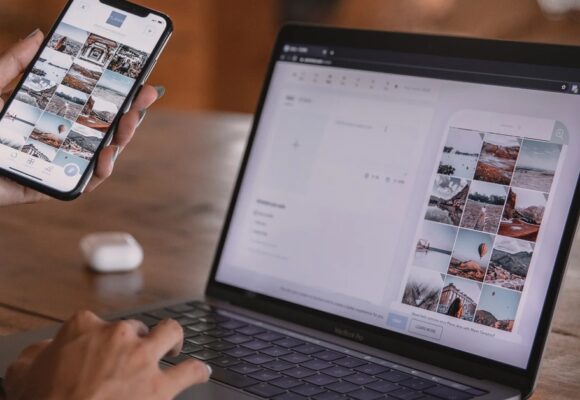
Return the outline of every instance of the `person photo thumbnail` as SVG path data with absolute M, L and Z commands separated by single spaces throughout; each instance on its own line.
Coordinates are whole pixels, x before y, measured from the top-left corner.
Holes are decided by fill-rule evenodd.
M 30 137 L 36 141 L 40 142 L 57 149 L 61 147 L 72 126 L 72 122 L 50 113 L 45 112 L 37 123 Z
M 120 109 L 131 90 L 136 80 L 124 76 L 117 73 L 106 70 L 97 84 L 92 95 L 92 96 L 113 104 L 119 109 Z
M 436 311 L 443 286 L 445 275 L 437 272 L 420 268 L 412 268 L 409 275 L 403 296 L 402 303 L 430 311 Z
M 31 138 L 29 138 L 24 146 L 22 147 L 21 152 L 33 157 L 43 160 L 47 162 L 51 162 L 55 158 L 57 151 L 55 148 L 44 143 L 35 140 Z
M 60 84 L 72 65 L 72 58 L 54 50 L 47 48 L 43 52 L 37 62 L 33 67 L 32 72 L 36 75 L 47 79 L 56 84 Z
M 467 180 L 438 174 L 435 179 L 425 218 L 428 220 L 457 226 L 460 224 L 461 218 L 464 210 L 465 204 L 469 190 L 469 181 Z
M 144 52 L 123 45 L 118 50 L 109 64 L 107 69 L 133 79 L 137 79 L 143 69 L 148 58 L 148 54 Z
M 477 303 L 480 296 L 482 284 L 477 282 L 448 275 L 445 280 L 438 306 L 437 312 L 456 318 L 468 321 L 473 321 L 477 307 Z
M 503 236 L 507 236 L 519 239 L 535 242 L 537 238 L 543 218 L 548 197 L 548 195 L 544 193 L 513 187 L 511 187 L 508 196 L 500 225 L 499 234 Z
M 447 272 L 452 252 L 457 234 L 457 228 L 452 226 L 428 221 L 423 222 L 422 230 L 416 245 L 413 266 L 430 269 L 444 274 Z
M 46 111 L 67 119 L 70 120 L 75 120 L 82 110 L 88 99 L 88 95 L 77 90 L 68 87 L 64 85 L 60 85 L 57 89 L 53 97 L 47 106 Z
M 475 314 L 474 322 L 479 324 L 506 331 L 512 332 L 520 300 L 521 294 L 522 293 L 489 285 L 484 285 L 479 303 L 478 308 Z
M 479 181 L 472 181 L 470 191 L 460 226 L 471 229 L 495 234 L 499 227 L 504 206 L 506 201 L 509 188 L 505 186 Z
M 104 134 L 101 132 L 91 129 L 79 124 L 74 124 L 61 149 L 66 151 L 74 155 L 90 161 L 96 151 L 103 140 Z
M 491 256 L 491 252 L 494 240 L 494 236 L 489 234 L 460 228 L 449 266 L 448 274 L 483 282 Z
M 452 127 L 449 131 L 446 143 L 444 147 L 443 154 L 438 169 L 439 174 L 447 175 L 470 179 L 473 179 L 477 163 L 482 149 L 483 141 L 483 133 L 459 128 Z
M 54 34 L 49 41 L 48 46 L 56 51 L 67 55 L 73 58 L 77 56 L 88 37 L 89 33 L 85 31 L 62 22 L 57 28 Z
M 42 110 L 45 109 L 57 88 L 57 84 L 47 79 L 34 74 L 30 74 L 23 84 L 20 91 L 16 94 L 16 99 L 20 101 Z
M 513 173 L 520 149 L 522 140 L 518 138 L 510 136 L 487 133 L 485 137 L 482 152 L 477 165 L 475 175 L 475 179 L 504 185 L 510 185 Z
M 14 101 L 7 110 L 4 117 L 0 123 L 0 144 L 10 147 L 16 150 L 20 150 L 25 144 L 27 139 L 32 132 L 36 123 L 41 115 L 42 111 L 25 103 L 18 101 Z
M 103 72 L 103 68 L 85 61 L 80 60 L 76 60 L 72 65 L 66 76 L 64 77 L 63 84 L 69 87 L 90 95 L 94 89 Z
M 549 193 L 551 188 L 554 177 L 559 160 L 562 148 L 561 144 L 531 140 L 524 140 L 521 147 L 520 154 L 512 182 L 512 186 Z
M 506 237 L 498 236 L 495 242 L 493 251 L 487 273 L 485 277 L 485 283 L 504 287 L 510 289 L 519 291 L 523 290 L 534 250 L 534 244 L 529 242 Z
M 119 46 L 117 42 L 100 36 L 95 34 L 90 34 L 83 46 L 79 55 L 80 59 L 94 64 L 101 67 L 106 67 L 112 58 Z

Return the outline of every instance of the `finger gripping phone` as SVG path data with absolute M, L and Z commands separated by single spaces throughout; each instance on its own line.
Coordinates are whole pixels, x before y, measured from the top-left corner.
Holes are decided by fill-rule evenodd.
M 3 109 L 0 113 L 0 174 L 59 200 L 73 200 L 81 194 L 91 178 L 100 151 L 111 142 L 117 122 L 130 107 L 133 100 L 153 69 L 173 30 L 172 22 L 168 17 L 156 11 L 122 0 L 70 0 Z

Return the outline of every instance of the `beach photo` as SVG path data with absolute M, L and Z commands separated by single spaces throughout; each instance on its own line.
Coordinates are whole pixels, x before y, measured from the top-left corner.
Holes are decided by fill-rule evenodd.
M 444 279 L 445 275 L 432 270 L 424 270 L 420 268 L 412 268 L 409 275 L 403 296 L 402 303 L 430 311 L 436 311 L 443 286 Z
M 89 165 L 89 161 L 83 158 L 76 156 L 60 149 L 52 162 L 56 165 L 63 168 L 68 165 L 73 164 L 79 167 L 78 175 L 82 175 L 88 166 Z
M 510 136 L 488 133 L 485 137 L 482 152 L 476 168 L 475 179 L 505 185 L 510 185 L 513 173 L 520 149 L 522 140 L 518 138 Z
M 444 274 L 447 272 L 452 252 L 457 234 L 457 228 L 452 226 L 428 221 L 423 222 L 422 230 L 416 245 L 413 266 L 430 269 Z
M 137 50 L 127 46 L 121 46 L 113 57 L 107 68 L 112 71 L 133 79 L 137 79 L 143 69 L 148 58 L 148 54 L 144 52 Z
M 447 139 L 438 169 L 438 174 L 448 175 L 470 179 L 474 177 L 476 166 L 482 149 L 483 141 L 483 134 L 479 132 L 458 128 L 451 127 L 449 131 Z
M 85 31 L 72 26 L 65 23 L 61 23 L 56 30 L 54 34 L 49 41 L 48 46 L 56 51 L 67 55 L 73 58 L 78 55 L 89 34 Z
M 534 244 L 530 242 L 499 236 L 497 236 L 491 258 L 485 279 L 485 283 L 504 287 L 513 290 L 522 291 L 524 286 L 533 254 L 534 248 Z
M 106 67 L 112 58 L 119 46 L 117 42 L 100 36 L 95 34 L 90 34 L 80 52 L 79 57 L 80 59 L 94 64 L 101 67 Z
M 507 236 L 519 239 L 535 242 L 541 225 L 547 202 L 548 195 L 544 193 L 518 188 L 512 187 L 509 192 L 504 211 L 500 225 L 499 234 L 503 236 Z
M 494 236 L 489 234 L 465 229 L 460 229 L 458 233 L 457 239 L 453 250 L 449 267 L 448 274 L 482 282 L 484 278 L 491 256 L 491 252 L 494 240 Z
M 438 306 L 436 312 L 467 321 L 473 321 L 481 291 L 482 284 L 477 282 L 447 275 L 446 276 Z
M 20 150 L 24 146 L 27 139 L 33 131 L 35 125 L 42 113 L 42 111 L 25 103 L 18 101 L 14 101 L 7 110 L 4 117 L 0 123 L 0 144 L 10 147 L 16 150 Z
M 74 89 L 78 90 L 87 94 L 91 94 L 95 87 L 103 72 L 103 68 L 81 60 L 76 60 L 72 65 L 67 75 L 64 77 L 63 84 Z
M 44 143 L 37 141 L 33 139 L 29 138 L 24 146 L 22 147 L 21 152 L 39 159 L 43 160 L 47 162 L 51 162 L 55 158 L 57 151 L 55 148 Z
M 82 110 L 88 99 L 88 95 L 77 90 L 68 87 L 64 85 L 59 85 L 49 104 L 47 106 L 46 111 L 69 120 L 75 120 Z
M 475 314 L 474 322 L 479 324 L 506 331 L 512 332 L 520 299 L 521 293 L 488 285 L 484 285 L 479 302 L 478 308 Z
M 54 82 L 34 74 L 30 74 L 25 81 L 20 91 L 16 94 L 16 99 L 39 109 L 44 110 L 55 92 L 58 85 Z
M 72 126 L 72 122 L 52 114 L 45 112 L 37 123 L 30 137 L 36 141 L 41 142 L 49 146 L 51 146 L 57 149 L 61 147 Z
M 432 193 L 430 197 L 427 212 L 425 218 L 428 220 L 458 226 L 460 223 L 469 190 L 469 180 L 441 175 L 437 175 L 433 186 Z
M 91 129 L 79 124 L 74 124 L 68 136 L 65 140 L 61 149 L 66 151 L 74 155 L 90 161 L 91 159 L 98 148 L 104 136 L 104 133 Z
M 94 97 L 104 100 L 113 104 L 120 109 L 127 96 L 130 92 L 135 82 L 135 80 L 107 70 L 103 74 L 96 87 L 93 93 Z
M 65 55 L 54 50 L 47 48 L 43 52 L 37 62 L 33 67 L 32 72 L 36 75 L 49 80 L 57 84 L 61 83 L 70 68 L 72 64 L 72 60 L 70 56 Z
M 505 186 L 479 181 L 472 181 L 462 220 L 460 226 L 471 229 L 495 234 L 499 227 L 504 206 L 506 201 L 509 188 Z
M 524 140 L 522 144 L 519 157 L 513 179 L 512 186 L 549 193 L 550 191 L 562 149 L 562 145 L 554 143 L 531 140 Z

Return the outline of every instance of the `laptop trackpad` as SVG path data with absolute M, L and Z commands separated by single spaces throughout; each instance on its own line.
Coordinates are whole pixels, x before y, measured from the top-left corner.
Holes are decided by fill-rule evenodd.
M 224 386 L 212 382 L 211 383 L 194 387 L 186 391 L 182 395 L 178 396 L 176 400 L 201 400 L 199 399 L 208 400 L 245 400 L 256 399 L 253 396 L 244 394 L 233 389 L 230 389 Z

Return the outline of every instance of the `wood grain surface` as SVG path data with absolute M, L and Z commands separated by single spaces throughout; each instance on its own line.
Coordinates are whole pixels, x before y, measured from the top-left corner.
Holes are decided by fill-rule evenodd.
M 0 209 L 0 303 L 42 316 L 47 319 L 0 307 L 0 336 L 42 326 L 55 319 L 65 319 L 77 309 L 86 308 L 105 314 L 172 298 L 180 298 L 202 294 L 249 129 L 250 116 L 238 114 L 192 114 L 161 111 L 151 113 L 133 142 L 119 160 L 114 176 L 99 190 L 72 203 L 53 202 Z M 539 386 L 534 399 L 570 399 L 580 392 L 578 374 L 580 370 L 580 317 L 580 241 L 576 240 L 541 371 Z M 135 235 L 144 247 L 146 256 L 141 270 L 128 274 L 101 276 L 89 272 L 84 266 L 77 244 L 84 234 L 96 231 L 118 231 L 127 231 Z

